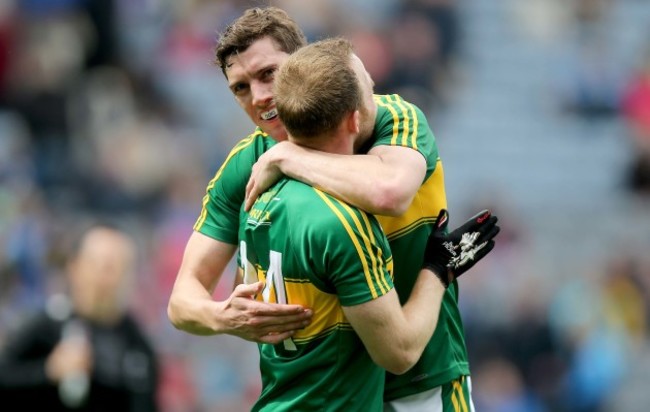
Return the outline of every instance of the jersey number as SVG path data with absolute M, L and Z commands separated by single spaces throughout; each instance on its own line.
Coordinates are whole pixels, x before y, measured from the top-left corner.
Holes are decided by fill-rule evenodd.
M 282 253 L 271 250 L 269 257 L 269 267 L 266 272 L 265 285 L 262 293 L 263 301 L 269 303 L 271 295 L 271 288 L 274 287 L 276 298 L 276 303 L 283 304 L 287 304 L 287 300 L 284 286 L 284 282 L 282 270 Z M 247 249 L 245 240 L 240 242 L 240 251 L 244 264 L 244 283 L 249 284 L 258 281 L 257 272 L 255 268 L 247 258 Z M 286 338 L 283 343 L 285 349 L 295 351 L 297 347 L 291 338 Z

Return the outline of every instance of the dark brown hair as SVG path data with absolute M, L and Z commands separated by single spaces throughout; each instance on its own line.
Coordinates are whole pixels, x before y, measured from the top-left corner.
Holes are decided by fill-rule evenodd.
M 267 36 L 271 37 L 281 50 L 289 54 L 293 53 L 307 43 L 304 33 L 294 20 L 282 9 L 275 7 L 268 7 L 264 8 L 251 8 L 246 10 L 243 15 L 227 26 L 219 37 L 215 51 L 215 62 L 221 69 L 225 76 L 228 58 L 234 54 L 245 51 L 253 42 Z

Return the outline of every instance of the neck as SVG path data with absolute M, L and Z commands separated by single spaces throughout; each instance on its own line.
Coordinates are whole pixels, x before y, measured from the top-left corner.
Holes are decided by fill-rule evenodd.
M 376 121 L 377 113 L 377 107 L 373 99 L 372 104 L 367 109 L 367 115 L 362 118 L 367 119 L 360 126 L 360 132 L 358 136 L 354 142 L 354 153 L 358 153 L 361 147 L 363 147 L 366 143 L 372 136 L 374 131 L 374 126 Z
M 295 143 L 301 146 L 307 147 L 316 150 L 334 154 L 349 155 L 354 154 L 354 148 L 355 140 L 353 135 L 341 133 L 338 133 L 333 136 L 320 136 L 315 138 L 301 139 L 294 139 Z

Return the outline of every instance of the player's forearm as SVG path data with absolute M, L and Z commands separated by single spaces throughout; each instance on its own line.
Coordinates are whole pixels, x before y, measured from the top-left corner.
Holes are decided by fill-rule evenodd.
M 417 188 L 412 189 L 409 193 L 402 191 L 403 179 L 400 184 L 400 176 L 391 169 L 380 157 L 372 155 L 341 155 L 316 151 L 301 147 L 300 154 L 279 159 L 277 164 L 281 171 L 286 175 L 316 187 L 370 213 L 384 215 L 399 215 L 403 213 L 410 203 Z
M 236 250 L 236 246 L 215 240 L 197 232 L 193 232 L 188 241 L 183 258 L 168 304 L 168 316 L 172 324 L 177 328 L 192 334 L 211 335 L 224 332 L 224 325 L 219 304 L 212 299 L 212 292 L 221 278 L 223 272 Z
M 188 279 L 176 281 L 170 297 L 167 310 L 168 317 L 171 323 L 178 329 L 192 334 L 201 335 L 214 335 L 219 333 L 223 333 L 223 326 L 219 321 L 217 316 L 218 312 L 214 306 L 218 304 L 212 298 L 209 292 L 198 280 Z
M 411 327 L 412 345 L 415 351 L 422 352 L 432 336 L 438 321 L 441 303 L 445 292 L 445 287 L 435 275 L 427 269 L 422 269 L 419 274 L 408 301 L 404 304 L 403 309 L 407 324 Z
M 429 341 L 437 323 L 440 307 L 440 303 L 444 294 L 444 287 L 438 278 L 429 271 L 422 270 L 408 301 L 404 306 L 400 305 L 399 299 L 394 289 L 382 296 L 360 305 L 344 307 L 344 312 L 364 344 L 374 362 L 394 374 L 403 374 L 415 365 Z
M 394 330 L 400 332 L 393 335 L 393 357 L 397 362 L 391 366 L 393 373 L 398 374 L 404 373 L 416 364 L 432 336 L 438 321 L 440 309 L 440 304 L 444 295 L 445 289 L 441 282 L 431 272 L 421 271 L 408 301 L 403 305 L 402 309 L 404 320 L 400 325 L 396 325 Z

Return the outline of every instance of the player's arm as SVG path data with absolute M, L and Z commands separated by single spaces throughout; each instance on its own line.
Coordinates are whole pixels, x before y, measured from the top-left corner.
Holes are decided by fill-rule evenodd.
M 343 306 L 344 313 L 363 342 L 374 362 L 395 374 L 405 373 L 417 362 L 435 329 L 444 292 L 448 286 L 490 252 L 494 246 L 494 239 L 499 232 L 498 219 L 486 210 L 475 215 L 454 231 L 446 235 L 448 213 L 444 209 L 439 213 L 434 230 L 429 237 L 423 259 L 423 266 L 407 302 L 401 307 L 394 288 L 382 296 L 364 303 L 352 306 Z
M 412 293 L 405 305 L 401 307 L 395 288 L 378 298 L 362 304 L 343 307 L 345 315 L 361 339 L 374 362 L 394 374 L 401 374 L 406 372 L 418 361 L 436 326 L 439 314 L 441 301 L 445 291 L 443 283 L 432 273 L 428 270 L 422 270 L 417 280 Z
M 198 232 L 193 232 L 187 244 L 182 261 L 168 304 L 168 317 L 175 327 L 189 333 L 200 335 L 211 335 L 225 333 L 237 336 L 247 340 L 266 343 L 277 343 L 291 336 L 294 331 L 304 326 L 311 313 L 298 305 L 284 305 L 270 304 L 253 300 L 253 295 L 260 292 L 263 286 L 261 282 L 249 285 L 241 284 L 236 286 L 232 294 L 225 301 L 215 301 L 212 297 L 212 293 L 223 272 L 236 250 L 236 246 L 213 239 Z
M 261 289 L 261 284 L 243 285 L 234 284 L 234 291 L 226 300 L 219 302 L 212 298 L 213 291 L 236 250 L 240 208 L 244 199 L 245 188 L 252 165 L 266 146 L 262 133 L 255 132 L 238 143 L 233 149 L 208 185 L 201 212 L 186 247 L 182 262 L 168 304 L 168 316 L 174 326 L 189 333 L 204 335 L 224 333 L 235 335 L 251 341 L 273 343 L 283 340 L 296 329 L 303 326 L 303 320 L 310 317 L 310 312 L 295 306 L 271 305 L 251 299 Z
M 248 210 L 257 197 L 283 174 L 323 190 L 357 207 L 373 214 L 397 216 L 405 212 L 425 177 L 427 166 L 424 156 L 419 152 L 408 147 L 383 145 L 373 147 L 366 155 L 340 155 L 312 150 L 286 141 L 276 145 L 264 154 L 255 165 L 247 185 L 245 206 Z

